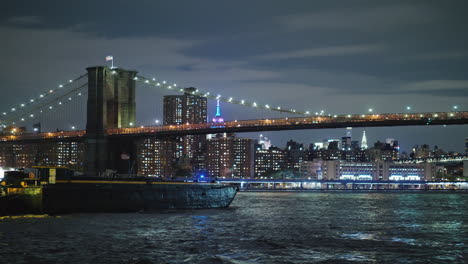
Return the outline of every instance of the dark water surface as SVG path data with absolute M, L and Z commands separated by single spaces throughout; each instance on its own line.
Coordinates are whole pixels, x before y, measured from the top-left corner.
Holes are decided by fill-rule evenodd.
M 463 263 L 467 263 L 468 216 L 468 194 L 453 193 L 305 193 L 266 192 L 262 193 L 239 193 L 230 208 L 224 209 L 162 212 L 158 213 L 104 214 L 76 214 L 57 217 L 0 219 L 0 263 Z

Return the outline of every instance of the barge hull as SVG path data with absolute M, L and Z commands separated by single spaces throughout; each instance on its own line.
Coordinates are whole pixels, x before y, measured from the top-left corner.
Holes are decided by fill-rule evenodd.
M 154 211 L 168 209 L 190 209 L 223 208 L 228 207 L 234 198 L 238 190 L 237 186 L 230 186 L 219 184 L 185 183 L 161 182 L 156 183 L 152 182 L 144 183 L 140 182 L 100 183 L 86 181 L 75 183 L 69 181 L 65 183 L 60 183 L 44 185 L 32 195 L 23 192 L 20 188 L 16 195 L 25 196 L 27 203 L 23 209 L 24 213 L 38 213 L 55 214 L 89 212 L 125 212 Z M 30 188 L 21 188 L 25 191 Z

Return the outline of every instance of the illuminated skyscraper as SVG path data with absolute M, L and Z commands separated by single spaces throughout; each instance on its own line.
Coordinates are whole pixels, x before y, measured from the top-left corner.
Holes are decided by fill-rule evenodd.
M 233 135 L 219 134 L 207 141 L 207 153 L 206 162 L 208 174 L 210 177 L 243 178 L 251 178 L 254 173 L 254 140 L 247 138 L 238 138 Z
M 198 89 L 191 87 L 184 89 L 184 95 L 172 95 L 164 96 L 164 106 L 163 110 L 164 120 L 164 125 L 198 124 L 207 123 L 207 98 L 194 94 Z M 170 144 L 163 144 L 167 150 L 164 151 L 164 155 L 169 155 L 172 157 L 161 157 L 160 160 L 164 160 L 167 165 L 171 159 L 174 161 L 183 157 L 193 160 L 193 166 L 195 170 L 204 169 L 205 165 L 200 163 L 204 160 L 203 156 L 206 150 L 206 140 L 204 135 L 190 135 L 178 138 Z M 158 168 L 157 171 L 167 171 L 167 169 Z
M 213 117 L 212 121 L 215 123 L 220 123 L 224 122 L 224 120 L 221 114 L 220 106 L 220 102 L 221 101 L 217 100 L 217 104 L 215 117 Z
M 367 138 L 364 130 L 363 133 L 361 144 L 361 149 L 367 149 L 368 147 L 367 142 Z
M 184 95 L 172 95 L 164 96 L 164 125 L 177 125 L 189 123 L 190 124 L 195 124 L 206 123 L 207 119 L 207 99 L 208 98 L 193 94 L 196 90 L 196 88 L 191 87 L 184 89 Z

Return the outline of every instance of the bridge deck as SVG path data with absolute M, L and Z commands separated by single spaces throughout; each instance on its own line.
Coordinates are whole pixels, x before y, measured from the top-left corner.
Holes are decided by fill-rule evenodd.
M 245 132 L 268 131 L 312 129 L 340 128 L 349 127 L 370 127 L 393 126 L 410 126 L 433 125 L 453 125 L 468 124 L 468 112 L 461 112 L 414 113 L 351 115 L 317 116 L 315 115 L 306 117 L 288 118 L 229 121 L 218 123 L 188 124 L 129 128 L 108 129 L 104 132 L 109 136 L 117 137 L 124 136 L 177 136 L 231 132 Z M 86 136 L 86 131 L 65 131 L 63 132 L 37 133 L 32 133 L 16 135 L 11 135 L 0 137 L 0 141 L 48 140 L 72 140 Z

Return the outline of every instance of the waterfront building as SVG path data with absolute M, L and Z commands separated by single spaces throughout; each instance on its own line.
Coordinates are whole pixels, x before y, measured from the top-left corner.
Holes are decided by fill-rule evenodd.
M 268 149 L 263 149 L 260 145 L 256 145 L 255 150 L 255 167 L 254 165 L 255 173 L 255 177 L 257 178 L 261 177 L 265 177 L 272 172 L 284 170 L 286 167 L 286 152 L 283 150 L 276 147 L 271 147 Z
M 307 156 L 307 152 L 304 148 L 303 144 L 298 143 L 292 140 L 289 140 L 286 145 L 286 168 L 294 172 L 298 172 L 302 161 L 306 160 Z
M 322 178 L 322 160 L 317 160 L 313 161 L 302 161 L 300 165 L 300 169 L 299 172 L 300 178 L 315 180 L 321 180 Z
M 400 164 L 385 161 L 367 162 L 353 162 L 328 160 L 322 162 L 322 173 L 324 179 L 333 180 L 352 180 L 397 181 L 411 180 L 415 181 L 424 180 L 435 180 L 438 167 L 433 163 L 422 163 Z

